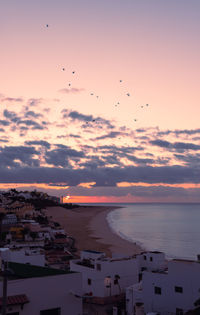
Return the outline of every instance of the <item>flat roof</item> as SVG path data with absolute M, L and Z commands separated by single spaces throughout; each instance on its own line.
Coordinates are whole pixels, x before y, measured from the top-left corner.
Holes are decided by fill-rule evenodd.
M 83 250 L 83 252 L 85 252 L 97 254 L 104 254 L 104 252 L 97 251 L 93 250 Z
M 9 278 L 13 279 L 18 278 L 31 278 L 38 277 L 53 276 L 57 275 L 75 273 L 71 271 L 65 271 L 63 270 L 50 268 L 38 266 L 27 264 L 17 263 L 13 262 L 9 262 L 8 267 L 11 272 L 11 276 Z
M 186 263 L 198 263 L 198 261 L 196 260 L 182 259 L 177 258 L 170 260 L 172 261 Z

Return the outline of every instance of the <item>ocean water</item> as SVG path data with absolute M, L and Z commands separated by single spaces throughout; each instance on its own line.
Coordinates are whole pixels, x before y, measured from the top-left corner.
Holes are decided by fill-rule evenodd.
M 141 245 L 144 249 L 151 250 L 157 250 L 165 252 L 168 258 L 175 258 L 196 259 L 197 254 L 200 254 L 200 204 L 101 204 L 104 205 L 114 205 L 122 207 L 122 208 L 111 211 L 107 217 L 108 222 L 113 231 L 123 238 Z

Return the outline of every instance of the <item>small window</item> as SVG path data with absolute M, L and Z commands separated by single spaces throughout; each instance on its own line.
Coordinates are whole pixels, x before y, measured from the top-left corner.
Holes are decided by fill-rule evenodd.
M 92 281 L 92 280 L 88 278 L 88 285 L 91 285 Z
M 99 270 L 100 272 L 101 268 L 101 264 L 97 264 L 97 270 Z
M 147 258 L 145 254 L 143 257 L 144 257 L 144 260 L 148 259 Z
M 160 295 L 161 295 L 161 287 L 159 287 L 155 286 L 154 289 L 154 293 Z
M 179 286 L 175 286 L 175 292 L 179 293 L 183 293 L 183 288 Z
M 139 282 L 142 280 L 142 273 L 139 273 L 138 283 Z
M 52 309 L 44 310 L 40 311 L 40 315 L 60 315 L 61 313 L 61 308 L 56 308 Z
M 153 261 L 153 257 L 150 257 L 150 261 Z
M 117 285 L 118 283 L 118 279 L 114 279 L 114 285 Z
M 183 315 L 184 313 L 183 314 L 183 309 L 177 308 L 176 309 L 176 315 Z

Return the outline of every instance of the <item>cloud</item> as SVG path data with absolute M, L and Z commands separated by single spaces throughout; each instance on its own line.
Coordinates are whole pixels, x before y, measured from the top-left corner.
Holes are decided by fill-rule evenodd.
M 45 129 L 45 127 L 38 123 L 33 120 L 20 120 L 16 123 L 19 125 L 24 124 L 22 125 L 31 126 L 33 130 L 41 130 Z
M 179 142 L 171 143 L 167 141 L 164 141 L 159 139 L 157 140 L 150 141 L 151 144 L 154 145 L 165 148 L 175 149 L 180 150 L 200 150 L 200 145 L 192 144 L 194 143 Z
M 167 148 L 171 147 L 171 143 L 167 141 L 163 141 L 163 140 L 158 139 L 156 140 L 150 141 L 150 144 L 165 148 Z
M 8 143 L 9 141 L 5 139 L 0 139 L 0 142 L 4 143 Z
M 83 152 L 72 149 L 66 146 L 62 145 L 58 144 L 60 145 L 57 145 L 58 149 L 56 149 L 49 151 L 46 152 L 45 159 L 46 163 L 49 164 L 56 166 L 60 166 L 65 167 L 70 165 L 70 159 L 79 158 L 85 157 L 84 156 Z
M 73 119 L 73 120 L 77 120 L 86 122 L 89 121 L 93 121 L 94 119 L 95 118 L 91 115 L 85 115 L 80 113 L 76 111 L 68 111 L 66 112 L 65 110 L 63 117 L 64 118 L 69 117 Z
M 65 88 L 58 90 L 58 92 L 68 94 L 72 93 L 73 94 L 79 93 L 85 90 L 82 88 L 75 88 L 71 87 L 73 88 L 68 89 L 70 88 Z
M 142 128 L 138 129 L 136 129 L 136 132 L 141 133 L 143 133 L 147 131 L 146 129 Z
M 189 166 L 200 166 L 200 154 L 195 153 L 197 154 L 194 155 L 190 154 L 174 154 L 174 157 L 180 161 L 186 162 L 185 163 Z
M 113 129 L 114 127 L 110 121 L 105 119 L 101 117 L 96 117 L 92 115 L 87 115 L 80 113 L 81 112 L 70 110 L 64 109 L 60 112 L 63 114 L 63 119 L 69 118 L 73 120 L 75 120 L 86 123 L 90 123 L 88 124 L 82 125 L 82 128 L 87 128 L 93 126 L 97 126 L 97 127 L 101 125 L 108 128 L 109 129 Z
M 10 122 L 6 120 L 0 120 L 0 125 L 3 126 L 9 126 L 10 124 Z
M 197 151 L 195 150 L 200 150 L 200 145 L 195 145 L 197 144 L 189 143 L 177 142 L 173 144 L 173 146 L 175 149 L 188 150 L 193 150 Z
M 17 122 L 19 119 L 20 121 L 20 119 L 15 112 L 11 111 L 8 111 L 7 109 L 3 111 L 3 113 L 4 117 L 5 117 L 13 122 Z
M 1 102 L 23 102 L 24 100 L 24 99 L 20 97 L 16 98 L 12 97 L 5 97 L 2 95 L 0 95 L 0 98 Z
M 159 136 L 167 135 L 172 134 L 174 134 L 178 136 L 179 135 L 185 134 L 188 135 L 192 135 L 200 133 L 200 128 L 196 128 L 198 129 L 193 129 L 187 130 L 189 129 L 177 130 L 172 130 L 160 131 L 156 134 Z
M 76 138 L 80 139 L 82 137 L 80 135 L 70 134 L 69 133 L 69 137 Z
M 53 163 L 54 165 L 61 166 L 64 164 L 67 167 L 21 167 L 12 163 L 9 164 L 13 168 L 9 169 L 4 167 L 1 161 L 0 163 L 1 167 L 0 174 L 0 182 L 23 182 L 54 183 L 61 182 L 71 186 L 77 185 L 83 182 L 96 182 L 96 186 L 116 186 L 117 183 L 124 181 L 128 182 L 158 183 L 174 184 L 183 183 L 200 183 L 200 169 L 195 166 L 194 167 L 178 166 L 159 166 L 161 167 L 143 166 L 111 167 L 88 168 L 74 169 L 69 165 L 68 158 L 71 154 L 64 151 L 62 153 L 59 151 L 50 151 L 50 154 L 46 157 L 48 164 Z M 13 148 L 9 155 L 12 159 L 8 159 L 4 151 L 4 165 L 8 165 L 8 162 L 14 158 L 18 157 L 27 164 L 35 164 L 31 157 L 34 154 L 38 154 L 34 150 L 26 153 L 22 150 L 18 155 L 16 148 Z
M 121 132 L 115 131 L 113 131 L 109 133 L 108 134 L 100 136 L 95 138 L 94 140 L 101 140 L 109 138 L 114 138 L 125 135 L 129 135 Z
M 17 146 L 6 146 L 0 148 L 0 163 L 1 167 L 15 167 L 13 168 L 20 167 L 23 163 L 23 165 L 30 166 L 39 166 L 39 162 L 35 158 L 35 154 L 37 157 L 38 153 L 33 147 Z
M 30 106 L 36 106 L 43 102 L 43 98 L 30 98 L 29 100 L 28 98 L 27 105 Z
M 43 115 L 39 113 L 35 113 L 34 111 L 27 111 L 24 116 L 27 118 L 27 117 L 31 117 L 36 118 L 43 117 Z
M 25 141 L 25 144 L 30 145 L 36 145 L 43 146 L 49 149 L 51 145 L 47 141 L 41 140 L 37 140 L 33 141 Z

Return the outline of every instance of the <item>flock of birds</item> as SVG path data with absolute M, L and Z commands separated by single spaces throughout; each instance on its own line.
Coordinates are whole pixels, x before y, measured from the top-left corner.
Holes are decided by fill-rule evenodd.
M 140 108 L 148 107 L 150 105 L 148 104 L 144 105 L 141 105 Z M 118 102 L 113 106 L 118 107 L 119 104 L 120 106 L 120 102 Z M 125 96 L 129 97 L 131 96 L 129 92 L 125 94 L 127 95 Z M 96 95 L 92 92 L 91 91 L 90 96 L 94 96 Z M 72 71 L 72 75 L 73 75 L 77 72 L 74 71 Z M 139 120 L 137 119 L 133 119 L 134 122 L 136 122 Z M 69 81 L 68 86 L 71 87 L 71 83 Z M 49 24 L 46 24 L 46 28 L 50 27 L 49 26 Z M 121 83 L 124 81 L 120 79 L 119 82 L 120 83 Z M 63 71 L 67 70 L 63 67 L 62 70 Z M 99 97 L 97 94 L 96 96 L 97 100 Z M 94 122 L 97 120 L 93 119 L 92 122 Z M 90 122 L 86 122 L 87 124 Z

